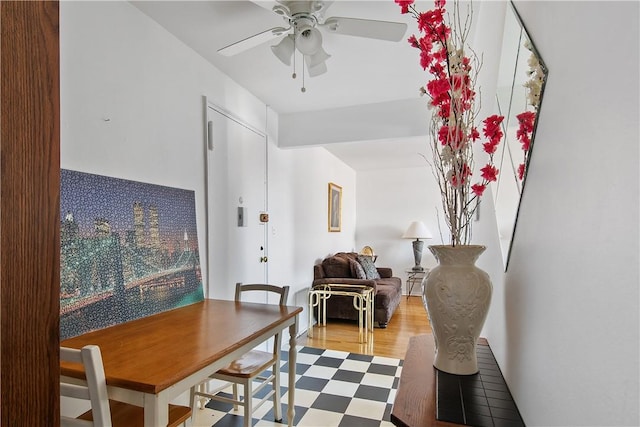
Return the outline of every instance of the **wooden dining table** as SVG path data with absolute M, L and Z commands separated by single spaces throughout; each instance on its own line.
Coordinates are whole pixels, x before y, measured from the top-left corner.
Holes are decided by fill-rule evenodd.
M 296 337 L 298 329 L 298 316 L 302 311 L 302 307 L 208 299 L 199 302 L 146 317 L 94 331 L 62 341 L 61 346 L 79 348 L 89 344 L 97 345 L 101 348 L 108 391 L 110 398 L 144 407 L 145 427 L 167 426 L 168 418 L 168 403 L 178 396 L 205 380 L 212 374 L 243 354 L 287 328 L 290 334 L 289 347 L 288 404 L 287 419 L 289 427 L 293 424 L 296 357 Z M 61 375 L 83 381 L 84 373 L 80 366 L 62 363 Z

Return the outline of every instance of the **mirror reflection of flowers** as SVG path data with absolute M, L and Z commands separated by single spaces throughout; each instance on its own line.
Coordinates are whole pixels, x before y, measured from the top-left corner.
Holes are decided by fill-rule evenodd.
M 485 139 L 483 148 L 489 159 L 486 165 L 480 169 L 481 180 L 471 185 L 474 163 L 473 143 L 481 138 L 475 123 L 479 108 L 475 103 L 476 99 L 475 83 L 481 63 L 476 54 L 465 43 L 469 33 L 472 15 L 470 5 L 465 19 L 460 14 L 458 0 L 452 3 L 452 20 L 445 8 L 446 0 L 435 0 L 434 9 L 424 12 L 417 11 L 412 0 L 395 0 L 403 13 L 409 13 L 417 20 L 420 36 L 412 35 L 408 41 L 414 47 L 420 50 L 420 66 L 431 74 L 431 79 L 419 90 L 430 98 L 429 107 L 432 111 L 430 129 L 433 160 L 430 164 L 439 185 L 446 223 L 450 230 L 451 245 L 469 244 L 471 237 L 472 220 L 480 199 L 489 183 L 496 180 L 499 172 L 493 162 L 493 156 L 503 136 L 501 126 L 504 116 L 492 115 L 483 121 L 482 133 Z M 470 55 L 465 54 L 465 48 L 469 49 Z
M 539 60 L 533 49 L 531 42 L 525 39 L 524 45 L 531 53 L 528 62 L 529 69 L 527 72 L 529 79 L 522 85 L 526 88 L 528 104 L 534 108 L 534 111 L 525 111 L 516 116 L 519 123 L 519 127 L 516 133 L 516 137 L 520 141 L 524 155 L 524 159 L 518 168 L 518 179 L 523 180 L 524 178 L 526 165 L 530 150 L 531 139 L 533 134 L 534 126 L 537 115 L 542 89 L 545 79 L 545 73 Z

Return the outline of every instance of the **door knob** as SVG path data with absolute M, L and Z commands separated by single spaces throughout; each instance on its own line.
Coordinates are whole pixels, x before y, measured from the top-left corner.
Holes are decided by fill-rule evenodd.
M 260 262 L 262 262 L 266 263 L 268 260 L 269 259 L 265 256 L 261 257 L 260 258 Z

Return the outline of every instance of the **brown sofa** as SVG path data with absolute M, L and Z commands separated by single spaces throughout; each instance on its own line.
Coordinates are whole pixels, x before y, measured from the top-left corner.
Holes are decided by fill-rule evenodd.
M 375 292 L 374 326 L 377 321 L 379 328 L 385 328 L 400 303 L 402 291 L 402 283 L 400 278 L 394 277 L 391 268 L 375 267 L 380 277 L 373 279 L 360 278 L 363 273 L 354 263 L 358 263 L 358 254 L 351 252 L 347 253 L 342 252 L 326 258 L 319 264 L 314 266 L 314 278 L 312 286 L 327 284 L 362 284 L 373 287 Z M 353 306 L 353 297 L 347 296 L 332 296 L 327 302 L 327 318 L 358 320 L 358 312 Z

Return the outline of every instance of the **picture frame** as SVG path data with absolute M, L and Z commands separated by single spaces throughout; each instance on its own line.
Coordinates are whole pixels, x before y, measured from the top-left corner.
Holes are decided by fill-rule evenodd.
M 341 232 L 342 212 L 342 187 L 334 183 L 328 183 L 328 232 Z

